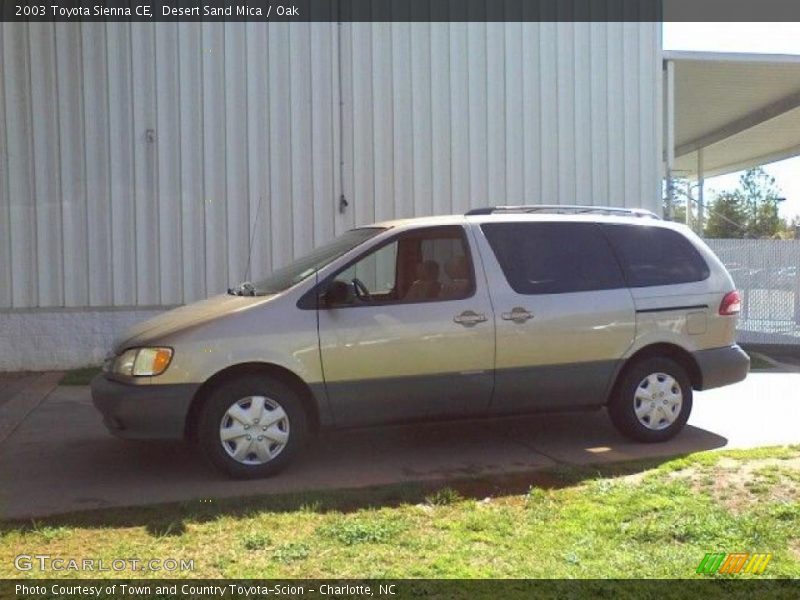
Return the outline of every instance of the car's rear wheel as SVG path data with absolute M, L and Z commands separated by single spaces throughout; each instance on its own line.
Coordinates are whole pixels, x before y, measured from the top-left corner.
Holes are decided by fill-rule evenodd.
M 198 431 L 198 440 L 201 450 L 212 465 L 231 476 L 239 478 L 258 478 L 272 475 L 285 468 L 304 443 L 307 436 L 307 418 L 302 402 L 295 392 L 280 381 L 258 376 L 245 376 L 223 383 L 212 390 L 200 416 Z
M 690 415 L 693 397 L 691 383 L 686 371 L 679 363 L 667 358 L 649 358 L 635 363 L 624 372 L 608 407 L 610 418 L 620 432 L 635 440 L 645 442 L 660 442 L 670 439 L 683 429 Z

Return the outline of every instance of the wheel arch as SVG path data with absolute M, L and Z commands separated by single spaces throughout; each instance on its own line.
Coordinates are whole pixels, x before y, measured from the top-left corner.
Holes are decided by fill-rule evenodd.
M 288 386 L 297 393 L 302 402 L 309 421 L 309 427 L 312 432 L 317 432 L 320 428 L 320 409 L 318 400 L 307 383 L 294 372 L 284 367 L 272 363 L 254 362 L 248 362 L 230 366 L 214 374 L 201 385 L 194 395 L 187 414 L 184 427 L 184 435 L 186 439 L 193 441 L 197 440 L 197 427 L 201 412 L 212 390 L 223 383 L 244 375 L 258 375 L 273 378 Z
M 628 369 L 643 360 L 651 358 L 668 358 L 673 360 L 683 367 L 686 371 L 694 390 L 702 390 L 702 372 L 697 362 L 690 352 L 683 347 L 670 343 L 654 343 L 641 348 L 623 362 L 616 375 L 606 402 L 611 401 L 615 394 Z

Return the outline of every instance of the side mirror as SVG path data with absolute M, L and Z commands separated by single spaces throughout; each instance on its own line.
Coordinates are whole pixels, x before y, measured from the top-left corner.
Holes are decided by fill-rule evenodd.
M 323 295 L 321 305 L 327 308 L 348 304 L 351 299 L 351 288 L 347 283 L 337 280 L 333 280 L 328 286 Z

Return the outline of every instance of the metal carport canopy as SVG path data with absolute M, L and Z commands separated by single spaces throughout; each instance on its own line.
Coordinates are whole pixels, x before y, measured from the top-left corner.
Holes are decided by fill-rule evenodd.
M 800 55 L 755 54 L 679 51 L 665 51 L 666 130 L 665 141 L 668 150 L 670 138 L 674 139 L 673 175 L 694 179 L 725 174 L 795 156 L 800 154 Z

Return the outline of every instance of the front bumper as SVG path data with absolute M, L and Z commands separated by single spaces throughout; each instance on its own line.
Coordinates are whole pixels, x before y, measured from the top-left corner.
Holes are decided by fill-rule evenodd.
M 750 358 L 737 344 L 732 346 L 698 351 L 693 354 L 700 370 L 701 378 L 701 390 L 705 390 L 732 384 L 745 379 L 749 371 L 750 365 Z
M 111 433 L 119 437 L 133 439 L 180 439 L 184 437 L 186 417 L 192 400 L 200 384 L 128 384 L 108 379 L 103 373 L 92 379 L 91 388 L 93 403 L 102 415 L 104 423 Z

